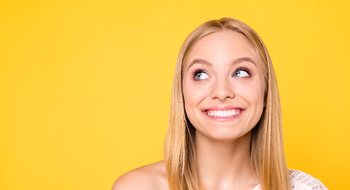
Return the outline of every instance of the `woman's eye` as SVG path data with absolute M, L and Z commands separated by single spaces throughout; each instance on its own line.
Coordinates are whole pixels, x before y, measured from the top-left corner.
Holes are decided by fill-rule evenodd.
M 209 78 L 208 74 L 203 71 L 196 71 L 194 74 L 194 79 L 197 80 L 201 80 L 208 79 Z
M 249 71 L 245 70 L 247 69 L 239 68 L 241 69 L 237 69 L 232 75 L 234 77 L 249 77 L 250 76 Z

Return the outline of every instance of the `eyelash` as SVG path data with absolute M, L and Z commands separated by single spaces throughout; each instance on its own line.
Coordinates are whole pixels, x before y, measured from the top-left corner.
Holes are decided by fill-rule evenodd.
M 248 71 L 250 70 L 244 67 L 240 67 L 236 69 L 231 75 L 232 77 L 236 77 L 234 76 L 237 72 L 242 71 L 247 72 L 248 76 L 246 77 L 250 77 L 251 75 L 250 71 Z M 194 71 L 192 75 L 194 80 L 196 80 L 197 81 L 201 79 L 196 79 L 196 75 L 200 73 L 204 73 L 207 74 L 204 70 L 200 69 L 198 69 Z
M 196 75 L 200 73 L 204 73 L 207 74 L 204 70 L 200 69 L 196 70 L 195 70 L 192 75 L 194 80 L 198 81 L 199 80 L 201 79 L 196 79 Z
M 242 71 L 247 72 L 248 76 L 246 77 L 250 77 L 251 75 L 249 69 L 248 69 L 244 67 L 240 67 L 238 68 L 233 72 L 231 76 L 232 76 L 236 73 L 240 71 Z

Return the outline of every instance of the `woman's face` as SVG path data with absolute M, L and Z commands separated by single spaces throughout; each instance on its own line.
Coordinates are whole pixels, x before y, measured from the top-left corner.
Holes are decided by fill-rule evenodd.
M 264 104 L 264 91 L 265 85 L 261 67 L 258 63 L 257 56 L 253 47 L 247 39 L 241 34 L 237 32 L 225 30 L 210 34 L 199 40 L 190 51 L 185 62 L 183 84 L 183 92 L 185 104 L 185 111 L 191 123 L 196 129 L 196 135 L 203 135 L 209 138 L 217 140 L 234 140 L 248 133 L 257 123 L 262 115 Z

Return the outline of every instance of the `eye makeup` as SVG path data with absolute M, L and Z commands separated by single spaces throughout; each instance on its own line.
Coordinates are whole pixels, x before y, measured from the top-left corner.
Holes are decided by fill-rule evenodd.
M 193 71 L 192 76 L 193 80 L 197 81 L 202 80 L 209 78 L 208 74 L 202 69 L 197 69 Z
M 230 76 L 234 78 L 250 78 L 252 75 L 252 73 L 250 69 L 246 67 L 242 66 L 236 68 Z M 203 69 L 199 68 L 198 69 L 194 69 L 191 73 L 191 78 L 195 81 L 199 81 L 204 80 L 210 78 L 210 77 L 207 71 Z
M 231 76 L 234 77 L 242 78 L 247 77 L 251 77 L 251 73 L 249 69 L 245 67 L 240 67 L 236 69 L 235 70 L 232 74 Z

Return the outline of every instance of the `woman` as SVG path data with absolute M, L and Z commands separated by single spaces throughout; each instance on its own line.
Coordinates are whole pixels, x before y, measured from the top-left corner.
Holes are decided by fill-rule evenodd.
M 287 169 L 284 154 L 282 139 L 281 115 L 278 89 L 273 67 L 267 50 L 261 39 L 253 29 L 240 21 L 228 18 L 206 22 L 193 31 L 186 39 L 180 51 L 176 69 L 171 103 L 170 122 L 165 149 L 165 160 L 136 169 L 120 177 L 114 185 L 113 190 L 145 189 L 160 190 L 212 190 L 229 189 L 252 190 L 283 190 L 326 189 L 320 181 L 302 172 Z

